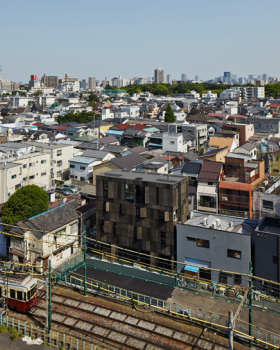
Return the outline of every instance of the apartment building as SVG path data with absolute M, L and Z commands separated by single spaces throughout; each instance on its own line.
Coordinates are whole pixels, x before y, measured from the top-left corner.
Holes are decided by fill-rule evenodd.
M 250 122 L 247 123 L 249 124 L 233 123 L 228 123 L 223 125 L 222 130 L 230 130 L 238 133 L 239 135 L 239 146 L 241 146 L 248 141 L 251 136 L 253 136 L 255 131 L 254 126 L 255 125 Z M 251 122 L 251 117 L 250 120 Z
M 253 217 L 253 192 L 257 187 L 263 183 L 265 176 L 264 161 L 260 161 L 252 160 L 252 157 L 248 155 L 235 153 L 229 153 L 225 158 L 225 163 L 224 174 L 219 184 L 219 206 L 220 212 L 232 213 L 234 212 L 241 216 L 246 215 L 251 218 Z
M 177 223 L 181 221 L 186 221 L 188 214 L 188 178 L 181 176 L 169 175 L 153 173 L 147 173 L 140 171 L 114 170 L 96 176 L 96 236 L 97 240 L 114 245 L 130 249 L 136 252 L 140 252 L 169 259 L 174 259 L 175 255 L 175 228 Z M 153 260 L 149 262 L 153 265 Z
M 0 203 L 6 202 L 13 193 L 14 193 L 20 188 L 26 185 L 30 185 L 34 184 L 40 187 L 45 190 L 50 190 L 52 186 L 51 169 L 51 160 L 49 152 L 35 152 L 29 154 L 17 157 L 11 158 L 0 163 Z

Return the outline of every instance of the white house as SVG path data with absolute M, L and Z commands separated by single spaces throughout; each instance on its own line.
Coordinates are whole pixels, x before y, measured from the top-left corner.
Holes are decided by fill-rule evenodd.
M 101 163 L 102 163 L 102 161 L 95 158 L 91 158 L 85 157 L 79 156 L 81 157 L 75 157 L 69 160 L 70 168 L 70 178 L 74 180 L 85 182 L 89 182 L 91 181 L 89 180 L 93 178 L 93 167 Z

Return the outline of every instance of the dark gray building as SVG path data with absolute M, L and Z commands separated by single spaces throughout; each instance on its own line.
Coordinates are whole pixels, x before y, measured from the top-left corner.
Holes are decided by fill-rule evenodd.
M 96 234 L 97 240 L 103 242 L 130 249 L 136 252 L 140 252 L 169 259 L 174 259 L 175 251 L 175 238 L 176 224 L 181 221 L 186 221 L 188 214 L 188 181 L 186 177 L 153 173 L 148 173 L 140 171 L 116 170 L 97 175 L 96 180 Z M 146 261 L 153 264 L 153 261 Z
M 187 274 L 189 265 L 192 272 L 192 266 L 196 266 L 198 277 L 226 284 L 246 285 L 249 279 L 244 279 L 241 274 L 249 274 L 249 263 L 251 259 L 251 235 L 254 229 L 244 219 L 224 216 L 201 213 L 195 213 L 195 215 L 185 223 L 177 225 L 177 260 L 184 264 L 178 264 L 177 268 L 180 272 L 183 268 Z M 236 274 L 229 274 L 218 271 L 211 271 L 206 268 L 212 268 L 220 270 L 236 272 Z

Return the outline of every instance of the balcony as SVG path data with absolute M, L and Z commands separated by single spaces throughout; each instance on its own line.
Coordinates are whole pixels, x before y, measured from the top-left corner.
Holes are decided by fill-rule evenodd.
M 260 173 L 258 173 L 250 177 L 248 176 L 223 176 L 222 181 L 231 182 L 243 183 L 247 184 L 251 184 L 253 183 L 260 178 Z

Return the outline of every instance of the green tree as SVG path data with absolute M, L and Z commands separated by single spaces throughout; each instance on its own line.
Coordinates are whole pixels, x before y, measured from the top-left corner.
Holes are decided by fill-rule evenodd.
M 176 120 L 176 118 L 174 114 L 170 105 L 169 103 L 167 107 L 166 106 L 165 117 L 165 122 L 174 123 Z
M 4 205 L 2 209 L 2 222 L 5 224 L 12 225 L 18 222 L 28 218 L 32 217 L 48 210 L 49 206 L 49 201 L 47 193 L 42 189 L 36 185 L 28 185 L 23 187 L 13 194 L 11 196 L 7 202 Z

